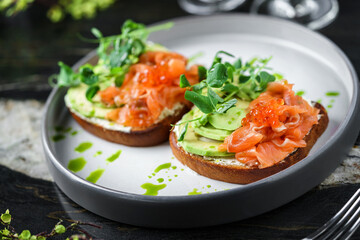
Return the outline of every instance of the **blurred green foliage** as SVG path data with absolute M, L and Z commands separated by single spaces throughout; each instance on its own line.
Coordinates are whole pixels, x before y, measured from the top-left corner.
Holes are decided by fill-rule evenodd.
M 13 16 L 20 12 L 24 11 L 32 4 L 41 4 L 45 6 L 49 6 L 47 13 L 47 17 L 53 22 L 58 22 L 62 20 L 67 14 L 72 16 L 73 19 L 92 18 L 96 16 L 97 11 L 106 9 L 113 4 L 117 0 L 0 0 L 0 12 L 4 13 L 8 17 Z

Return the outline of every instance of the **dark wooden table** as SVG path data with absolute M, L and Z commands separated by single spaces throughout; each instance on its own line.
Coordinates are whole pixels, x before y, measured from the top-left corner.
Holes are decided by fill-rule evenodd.
M 71 201 L 51 182 L 34 179 L 0 165 L 0 212 L 10 209 L 14 217 L 13 224 L 18 229 L 28 229 L 35 233 L 51 229 L 60 217 L 66 221 L 77 220 L 94 223 L 103 226 L 100 230 L 89 227 L 83 227 L 96 238 L 105 239 L 170 239 L 193 238 L 220 239 L 228 238 L 245 239 L 299 239 L 313 232 L 335 214 L 360 186 L 360 184 L 353 184 L 341 185 L 324 188 L 317 187 L 294 201 L 286 205 L 257 217 L 229 224 L 213 227 L 184 230 L 165 230 L 142 228 L 111 221 L 92 214 Z M 89 31 L 91 27 L 97 27 L 103 31 L 105 35 L 118 33 L 121 25 L 124 20 L 129 18 L 146 24 L 150 24 L 158 21 L 188 15 L 177 6 L 177 1 L 163 0 L 151 1 L 145 0 L 119 1 L 108 10 L 101 12 L 94 20 L 86 20 L 74 21 L 70 18 L 60 23 L 54 24 L 48 21 L 45 16 L 45 10 L 40 6 L 31 7 L 28 11 L 10 19 L 0 16 L 0 98 L 11 99 L 32 99 L 45 100 L 51 90 L 47 83 L 48 76 L 58 71 L 57 62 L 61 60 L 71 65 L 96 46 L 82 42 L 77 38 L 77 33 L 90 37 Z M 358 73 L 360 72 L 360 1 L 354 0 L 340 1 L 340 13 L 335 22 L 319 31 L 336 43 L 349 57 Z M 248 11 L 250 2 L 235 11 L 244 12 Z M 354 235 L 353 239 L 360 239 L 360 231 Z M 4 137 L 0 132 L 0 137 Z

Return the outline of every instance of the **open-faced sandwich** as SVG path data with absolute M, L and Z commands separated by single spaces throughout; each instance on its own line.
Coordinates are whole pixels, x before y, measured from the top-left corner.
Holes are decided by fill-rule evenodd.
M 278 74 L 271 74 L 265 71 L 269 59 L 259 59 L 255 58 L 243 64 L 240 59 L 231 64 L 227 62 L 223 63 L 220 54 L 233 55 L 223 52 L 219 52 L 209 70 L 203 72 L 200 83 L 193 85 L 187 81 L 186 75 L 181 77 L 181 85 L 187 88 L 185 98 L 194 103 L 194 107 L 175 126 L 170 135 L 170 144 L 173 152 L 177 159 L 198 173 L 210 178 L 227 182 L 244 184 L 253 182 L 276 173 L 305 158 L 316 141 L 325 130 L 328 123 L 327 111 L 318 103 L 311 103 L 294 93 L 292 84 L 290 84 Z
M 129 20 L 124 23 L 121 35 L 104 37 L 100 31 L 92 28 L 92 33 L 96 36 L 99 43 L 97 51 L 98 57 L 94 63 L 88 63 L 80 67 L 77 73 L 60 61 L 60 74 L 55 76 L 57 86 L 70 86 L 65 98 L 65 102 L 73 117 L 84 129 L 97 136 L 110 141 L 130 146 L 152 146 L 168 140 L 171 125 L 179 120 L 184 114 L 190 110 L 192 103 L 184 99 L 185 90 L 179 86 L 179 78 L 183 73 L 193 85 L 198 81 L 198 66 L 189 67 L 187 58 L 177 53 L 171 52 L 162 46 L 147 41 L 148 35 L 152 32 L 171 27 L 171 23 L 149 28 Z

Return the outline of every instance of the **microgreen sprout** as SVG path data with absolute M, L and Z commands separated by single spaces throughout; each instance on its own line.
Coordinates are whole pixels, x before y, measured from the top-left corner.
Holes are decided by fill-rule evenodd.
M 266 88 L 268 83 L 283 77 L 277 73 L 273 75 L 264 70 L 271 70 L 267 65 L 271 58 L 259 59 L 261 58 L 253 58 L 243 64 L 242 59 L 236 59 L 233 64 L 227 62 L 223 62 L 222 55 L 232 58 L 236 58 L 232 54 L 224 51 L 220 51 L 215 54 L 211 67 L 207 70 L 202 66 L 198 68 L 198 71 L 200 83 L 191 86 L 184 74 L 180 78 L 180 87 L 188 89 L 185 93 L 185 98 L 194 104 L 203 114 L 198 118 L 182 122 L 177 125 L 186 124 L 196 121 L 196 125 L 205 125 L 209 116 L 213 114 L 223 114 L 231 108 L 234 107 L 239 99 L 250 101 L 258 97 Z M 186 125 L 181 131 L 178 141 L 182 141 L 189 126 Z
M 63 87 L 72 87 L 77 86 L 82 83 L 87 85 L 86 97 L 90 102 L 102 86 L 109 86 L 113 84 L 118 87 L 121 86 L 128 71 L 131 65 L 137 63 L 141 54 L 145 52 L 147 48 L 147 39 L 150 33 L 157 31 L 171 28 L 174 24 L 171 22 L 151 27 L 146 27 L 142 24 L 127 20 L 124 23 L 121 29 L 121 34 L 112 36 L 105 37 L 98 29 L 94 28 L 91 29 L 91 33 L 95 36 L 96 39 L 86 39 L 82 37 L 85 41 L 98 43 L 97 53 L 99 60 L 95 67 L 87 63 L 80 67 L 79 72 L 75 72 L 71 67 L 59 61 L 60 72 L 59 74 L 53 75 L 48 79 L 51 86 Z

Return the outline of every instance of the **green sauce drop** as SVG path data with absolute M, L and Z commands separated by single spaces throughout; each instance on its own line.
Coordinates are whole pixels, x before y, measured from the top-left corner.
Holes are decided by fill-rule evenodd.
M 102 154 L 102 151 L 98 151 L 92 156 L 96 157 Z
M 160 178 L 156 180 L 160 183 L 161 183 L 165 180 L 162 178 Z
M 326 107 L 330 108 L 334 107 L 330 104 Z
M 120 150 L 118 151 L 114 154 L 110 156 L 110 157 L 105 160 L 108 162 L 112 162 L 116 160 L 118 158 L 119 158 L 120 155 L 122 151 Z
M 62 126 L 57 126 L 53 128 L 56 130 L 54 131 L 59 132 L 65 132 L 66 133 L 71 131 L 73 129 L 71 127 L 65 128 Z
M 71 132 L 71 135 L 74 136 L 78 134 L 78 131 L 75 131 Z
M 177 166 L 172 166 L 171 168 L 175 170 L 176 168 L 177 170 Z
M 173 179 L 168 179 L 169 182 L 173 181 L 171 180 Z
M 326 95 L 327 96 L 337 96 L 341 94 L 339 92 L 335 92 L 329 91 L 331 92 L 327 92 Z
M 69 161 L 68 165 L 68 169 L 73 172 L 77 172 L 83 169 L 87 162 L 83 157 L 78 157 L 80 158 L 73 159 Z
M 57 142 L 61 140 L 65 139 L 65 136 L 61 134 L 57 134 L 53 136 L 52 139 L 54 142 Z
M 212 185 L 207 185 L 207 188 L 210 188 L 211 186 Z
M 85 179 L 90 182 L 95 183 L 99 180 L 103 173 L 104 173 L 105 169 L 98 169 L 94 171 L 90 173 L 90 175 Z
M 90 142 L 82 142 L 84 143 L 80 143 L 74 150 L 77 152 L 81 153 L 87 150 L 92 147 L 93 144 Z
M 142 195 L 150 195 L 154 196 L 158 195 L 158 192 L 166 187 L 168 185 L 164 184 L 157 185 L 150 183 L 145 183 L 141 185 L 141 188 L 145 189 L 147 191 Z
M 56 126 L 54 127 L 55 131 L 60 132 L 64 130 L 64 127 L 60 126 Z
M 299 91 L 298 92 L 297 90 L 296 95 L 301 96 L 303 96 L 305 93 L 305 91 L 301 90 Z
M 315 102 L 320 103 L 323 101 L 320 99 Z
M 178 175 L 174 175 L 174 177 L 178 177 Z
M 198 195 L 203 193 L 197 190 L 199 189 L 194 188 L 193 191 L 188 193 L 188 195 Z
M 165 169 L 167 169 L 171 167 L 171 163 L 167 163 L 160 165 L 153 171 L 156 173 L 157 173 L 162 170 Z

